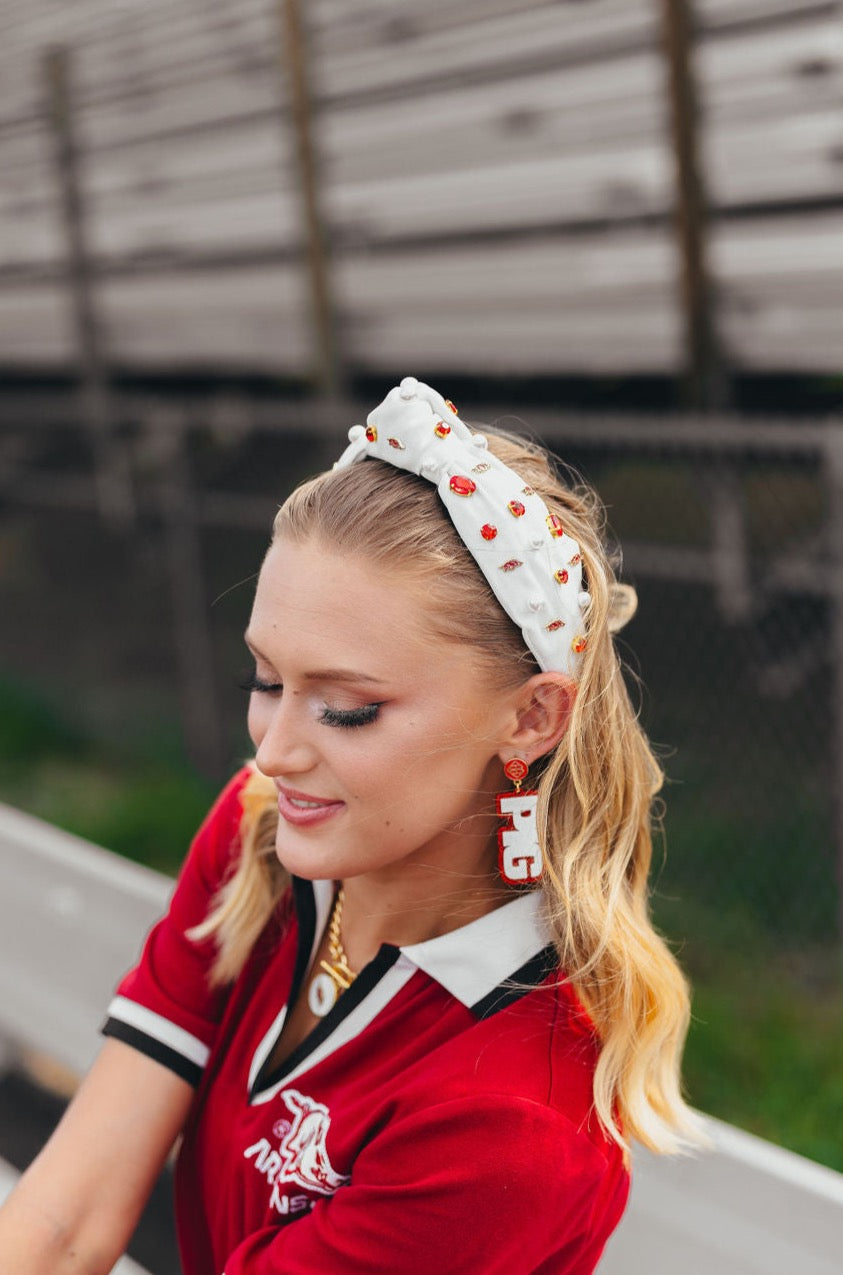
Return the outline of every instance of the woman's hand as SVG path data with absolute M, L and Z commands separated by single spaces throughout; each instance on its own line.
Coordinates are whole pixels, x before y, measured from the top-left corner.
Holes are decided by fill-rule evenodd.
M 164 1067 L 120 1041 L 108 1039 L 49 1142 L 20 1180 L 0 1213 L 0 1271 L 24 1275 L 106 1275 L 123 1252 L 156 1179 L 185 1120 L 194 1091 L 191 1086 Z

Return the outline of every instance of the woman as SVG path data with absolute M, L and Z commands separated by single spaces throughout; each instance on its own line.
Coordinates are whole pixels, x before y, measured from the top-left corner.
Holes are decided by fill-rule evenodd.
M 631 607 L 603 552 L 595 500 L 562 485 L 541 450 L 517 440 L 474 436 L 437 392 L 407 377 L 359 427 L 337 467 L 293 492 L 277 517 L 246 637 L 254 662 L 248 716 L 256 758 L 227 786 L 194 842 L 170 907 L 111 1006 L 102 1053 L 53 1138 L 12 1197 L 0 1229 L 0 1255 L 15 1272 L 107 1271 L 125 1244 L 156 1174 L 178 1133 L 177 1210 L 185 1275 L 428 1274 L 435 1272 L 582 1274 L 593 1270 L 627 1200 L 629 1139 L 669 1153 L 698 1136 L 679 1089 L 679 1058 L 689 1016 L 685 980 L 647 918 L 650 806 L 661 777 L 629 703 L 610 635 Z

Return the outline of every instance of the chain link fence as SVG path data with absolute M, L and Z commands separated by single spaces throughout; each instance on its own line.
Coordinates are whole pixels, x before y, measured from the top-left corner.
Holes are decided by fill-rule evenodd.
M 783 426 L 774 450 L 721 450 L 669 438 L 622 447 L 579 450 L 575 460 L 606 501 L 611 526 L 624 550 L 624 577 L 639 590 L 640 611 L 620 640 L 626 661 L 642 686 L 634 688 L 645 724 L 666 771 L 664 837 L 654 873 L 655 911 L 671 934 L 714 942 L 759 940 L 770 946 L 801 949 L 835 942 L 840 928 L 838 796 L 841 766 L 835 592 L 840 565 L 833 561 L 833 496 L 827 452 L 793 426 Z

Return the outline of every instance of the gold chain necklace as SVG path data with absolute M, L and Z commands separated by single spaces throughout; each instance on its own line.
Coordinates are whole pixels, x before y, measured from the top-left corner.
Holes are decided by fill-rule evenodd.
M 357 975 L 350 969 L 347 956 L 341 942 L 340 931 L 344 900 L 344 890 L 342 886 L 337 893 L 328 926 L 328 949 L 331 960 L 320 960 L 321 972 L 316 974 L 308 987 L 308 1004 L 312 1013 L 320 1018 L 325 1017 L 333 1006 L 341 993 L 349 988 Z

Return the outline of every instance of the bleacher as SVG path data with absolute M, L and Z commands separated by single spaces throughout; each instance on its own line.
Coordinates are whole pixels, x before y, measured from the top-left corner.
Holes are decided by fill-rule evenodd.
M 421 365 L 456 371 L 534 373 L 675 371 L 682 355 L 672 223 L 673 187 L 657 0 L 432 0 L 421 8 L 404 0 L 315 0 L 308 7 L 323 204 L 332 239 L 334 280 L 346 357 L 353 368 L 393 372 Z M 73 51 L 76 112 L 97 298 L 111 359 L 129 368 L 226 368 L 298 374 L 308 362 L 307 292 L 278 6 L 275 0 L 75 0 L 0 0 L 0 365 L 66 366 L 74 353 L 42 58 L 49 45 L 65 44 Z M 838 0 L 697 0 L 697 58 L 719 319 L 729 359 L 739 368 L 812 372 L 839 371 L 843 267 L 843 8 Z

